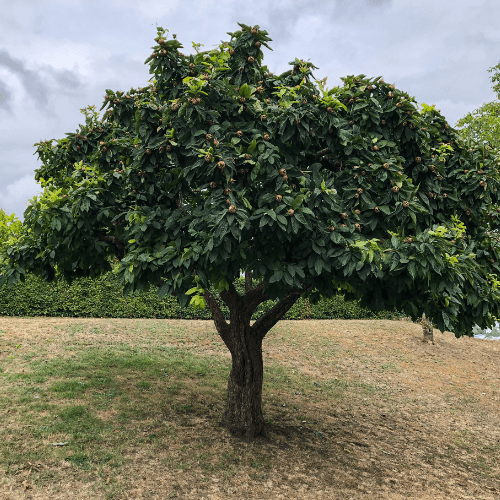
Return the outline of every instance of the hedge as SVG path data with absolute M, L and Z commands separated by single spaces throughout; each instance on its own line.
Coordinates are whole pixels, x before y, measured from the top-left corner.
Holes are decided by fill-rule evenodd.
M 159 298 L 154 287 L 144 292 L 136 292 L 125 298 L 122 293 L 123 287 L 120 283 L 117 276 L 110 272 L 96 279 L 88 278 L 78 278 L 69 286 L 61 277 L 49 283 L 36 276 L 28 274 L 24 283 L 20 282 L 11 288 L 0 287 L 0 315 L 9 316 L 89 317 L 108 318 L 157 318 L 180 319 L 212 319 L 209 309 L 197 310 L 189 306 L 182 309 L 175 297 Z M 311 305 L 307 299 L 300 298 L 283 318 L 289 320 L 312 319 L 397 319 L 405 316 L 397 311 L 374 313 L 360 307 L 358 301 L 344 301 L 343 294 L 330 298 L 324 298 L 315 305 Z M 252 319 L 257 319 L 275 304 L 275 300 L 262 303 L 253 314 Z M 219 300 L 225 318 L 229 320 L 229 311 L 217 292 L 211 289 L 211 293 Z M 244 293 L 245 277 L 241 277 L 233 283 L 239 293 Z

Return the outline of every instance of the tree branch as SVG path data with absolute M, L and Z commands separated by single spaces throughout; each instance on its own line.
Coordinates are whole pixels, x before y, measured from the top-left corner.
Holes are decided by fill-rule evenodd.
M 324 156 L 326 153 L 330 152 L 330 148 L 327 148 L 323 150 L 316 153 L 316 157 Z
M 281 319 L 295 303 L 300 297 L 303 294 L 314 288 L 312 285 L 304 289 L 292 289 L 287 292 L 285 298 L 277 304 L 252 325 L 252 327 L 255 331 L 257 336 L 262 340 L 270 329 L 281 320 Z
M 230 335 L 230 329 L 229 325 L 226 321 L 223 314 L 218 302 L 208 290 L 209 289 L 205 289 L 204 296 L 206 302 L 211 312 L 217 331 L 224 342 L 230 351 L 232 347 L 232 343 Z
M 245 276 L 245 291 L 248 292 L 253 289 L 252 282 L 252 272 L 248 269 L 246 269 Z
M 101 234 L 98 237 L 99 240 L 108 243 L 110 249 L 117 259 L 120 260 L 124 258 L 125 254 L 125 249 L 126 247 L 124 241 L 118 239 L 118 237 Z

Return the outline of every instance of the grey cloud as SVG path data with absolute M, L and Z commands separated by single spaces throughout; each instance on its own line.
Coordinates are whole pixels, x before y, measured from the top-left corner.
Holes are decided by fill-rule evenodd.
M 12 58 L 6 50 L 0 50 L 0 67 L 4 67 L 7 68 L 19 76 L 27 92 L 34 100 L 37 104 L 39 108 L 43 108 L 47 106 L 48 102 L 47 91 L 46 87 L 37 74 L 37 73 L 26 68 L 24 64 L 19 60 Z

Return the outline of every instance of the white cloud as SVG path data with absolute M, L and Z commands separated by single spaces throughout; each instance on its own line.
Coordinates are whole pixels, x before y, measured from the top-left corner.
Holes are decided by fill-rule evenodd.
M 20 220 L 25 220 L 23 215 L 31 199 L 35 196 L 41 194 L 42 190 L 41 186 L 37 184 L 33 177 L 26 175 L 6 186 L 0 193 L 0 206 L 8 215 L 15 213 Z

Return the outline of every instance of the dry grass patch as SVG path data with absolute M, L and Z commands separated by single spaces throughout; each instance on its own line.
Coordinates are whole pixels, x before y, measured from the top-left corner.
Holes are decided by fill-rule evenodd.
M 457 339 L 450 333 L 435 332 L 436 345 L 421 343 L 422 327 L 409 322 L 378 320 L 309 320 L 280 322 L 264 339 L 264 412 L 271 438 L 244 444 L 219 427 L 231 357 L 210 321 L 130 319 L 16 318 L 0 317 L 0 419 L 0 491 L 7 498 L 100 499 L 151 498 L 214 499 L 253 498 L 349 499 L 496 499 L 500 498 L 500 432 L 497 424 L 500 413 L 500 343 L 470 338 Z

